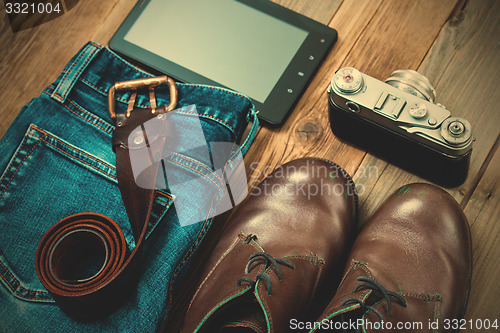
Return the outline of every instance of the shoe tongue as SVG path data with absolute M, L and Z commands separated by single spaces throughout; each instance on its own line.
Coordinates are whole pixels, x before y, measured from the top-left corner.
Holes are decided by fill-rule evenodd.
M 317 282 L 321 273 L 324 261 L 311 254 L 310 256 L 289 256 L 282 258 L 290 262 L 294 265 L 293 269 L 286 266 L 281 266 L 282 274 L 280 280 L 272 267 L 267 268 L 264 273 L 268 275 L 270 281 L 264 278 L 258 280 L 254 293 L 264 313 L 267 327 L 273 332 L 284 332 L 288 330 L 292 319 L 298 319 L 302 318 L 308 309 L 313 296 L 316 292 Z M 271 282 L 271 288 L 268 287 Z
M 350 302 L 346 300 L 351 299 L 357 299 L 366 303 L 368 302 L 373 304 L 379 300 L 377 295 L 373 294 L 373 290 L 366 288 L 362 288 L 356 289 L 361 283 L 355 279 L 362 276 L 366 276 L 366 273 L 362 270 L 357 269 L 350 272 L 345 282 L 338 290 L 335 298 L 337 301 L 335 305 L 341 308 L 351 308 L 358 303 L 354 302 Z
M 405 307 L 397 303 L 393 302 L 389 313 L 388 303 L 384 300 L 372 305 L 382 316 L 383 324 L 374 311 L 366 311 L 362 317 L 363 323 L 363 331 L 368 333 L 394 329 L 398 324 L 405 325 L 405 331 L 426 332 L 433 331 L 439 327 L 441 301 L 441 297 L 437 294 L 428 294 L 406 293 L 404 298 L 407 306 Z
M 270 266 L 263 272 L 269 277 L 269 282 L 265 277 L 258 278 L 254 292 L 246 294 L 240 301 L 245 301 L 245 306 L 239 306 L 240 310 L 235 311 L 230 315 L 224 315 L 224 324 L 220 332 L 284 332 L 288 330 L 291 319 L 301 318 L 307 310 L 312 297 L 315 293 L 316 283 L 323 265 L 323 261 L 315 256 L 291 256 L 282 258 L 293 264 L 294 269 L 284 265 L 280 265 L 281 271 L 281 279 L 279 279 L 274 267 Z M 249 301 L 251 295 L 253 302 Z
M 372 277 L 371 273 L 364 263 L 352 260 L 349 270 L 345 275 L 338 289 L 334 298 L 326 308 L 320 317 L 321 319 L 330 319 L 335 320 L 335 318 L 343 314 L 347 314 L 349 316 L 353 316 L 352 312 L 360 308 L 359 304 L 353 301 L 349 302 L 348 299 L 358 299 L 364 302 L 371 296 L 372 292 L 370 289 L 361 289 L 355 292 L 354 291 L 356 287 L 361 283 L 355 279 L 362 276 L 367 276 Z
M 253 242 L 245 243 L 245 235 L 239 235 L 227 251 L 221 256 L 202 281 L 189 306 L 184 322 L 183 332 L 197 332 L 207 326 L 209 322 L 214 322 L 213 317 L 217 317 L 221 312 L 225 313 L 227 309 L 233 309 L 233 303 L 237 302 L 248 293 L 254 299 L 252 291 L 253 287 L 247 283 L 242 283 L 239 287 L 237 284 L 238 279 L 244 276 L 251 280 L 255 280 L 257 275 L 262 270 L 256 269 L 245 275 L 245 265 L 251 255 L 257 251 L 262 250 Z

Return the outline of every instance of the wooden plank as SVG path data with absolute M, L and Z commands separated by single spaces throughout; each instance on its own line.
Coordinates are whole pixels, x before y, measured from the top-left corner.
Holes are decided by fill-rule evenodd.
M 496 1 L 471 0 L 460 14 L 448 22 L 443 28 L 418 70 L 431 79 L 435 85 L 438 95 L 437 99 L 451 111 L 452 115 L 466 118 L 471 122 L 476 140 L 474 144 L 469 175 L 465 183 L 459 187 L 447 190 L 460 202 L 466 194 L 471 192 L 481 175 L 480 168 L 500 132 L 500 113 L 496 111 L 500 103 L 500 76 L 493 74 L 492 69 L 500 69 L 500 52 L 497 45 L 500 32 L 500 3 Z M 371 169 L 378 167 L 377 182 L 355 173 L 354 179 L 358 184 L 362 184 L 366 187 L 373 187 L 376 183 L 376 189 L 366 189 L 370 194 L 369 201 L 362 200 L 361 213 L 361 220 L 372 214 L 380 202 L 397 188 L 405 184 L 424 180 L 412 174 L 367 155 L 360 166 L 360 170 Z
M 116 4 L 112 10 L 107 16 L 105 20 L 98 26 L 95 26 L 94 33 L 89 39 L 99 43 L 103 45 L 108 45 L 109 41 L 116 31 L 135 5 L 137 1 L 133 0 L 115 0 Z
M 329 22 L 342 2 L 342 0 L 325 0 L 321 1 L 299 0 L 270 0 L 284 7 L 294 11 L 317 21 L 326 24 Z
M 342 0 L 315 1 L 301 0 L 270 0 L 276 3 L 289 9 L 306 16 L 326 25 L 330 22 L 331 18 L 335 13 L 340 6 Z M 251 124 L 249 124 L 243 136 L 245 138 L 251 128 Z M 312 87 L 316 85 L 310 84 L 308 91 L 314 91 Z M 262 130 L 262 126 L 257 129 L 257 134 Z M 248 157 L 246 160 L 248 161 Z
M 259 182 L 268 172 L 277 166 L 295 158 L 304 156 L 303 148 L 293 152 L 296 146 L 302 147 L 311 145 L 316 146 L 328 147 L 333 144 L 339 144 L 333 138 L 326 120 L 326 110 L 319 110 L 315 113 L 313 107 L 319 98 L 326 98 L 326 89 L 333 73 L 347 55 L 382 2 L 365 0 L 363 1 L 344 1 L 331 21 L 328 26 L 336 29 L 339 36 L 338 40 L 325 59 L 287 120 L 281 127 L 262 127 L 260 132 L 249 151 L 245 159 L 249 176 L 249 185 L 252 186 Z
M 31 29 L 13 33 L 8 22 L 6 11 L 0 11 L 0 78 L 0 98 L 2 105 L 0 112 L 0 137 L 3 135 L 23 105 L 30 101 L 32 97 L 38 96 L 45 87 L 56 78 L 70 59 L 87 41 L 91 39 L 97 27 L 107 20 L 107 16 L 113 9 L 116 1 L 80 1 L 72 10 L 56 19 Z
M 500 308 L 499 304 L 500 294 L 500 267 L 498 263 L 500 255 L 500 151 L 498 145 L 493 157 L 465 209 L 471 228 L 474 267 L 470 294 L 466 318 L 474 320 L 481 319 L 500 320 Z
M 281 128 L 263 127 L 245 160 L 255 167 L 248 171 L 253 184 L 264 176 L 263 169 L 273 167 L 302 156 L 317 156 L 333 160 L 351 172 L 357 169 L 366 153 L 337 140 L 330 131 L 328 118 L 326 89 L 335 69 L 345 66 L 354 66 L 370 75 L 385 77 L 396 68 L 417 68 L 449 16 L 455 9 L 457 1 L 453 0 L 443 1 L 414 2 L 391 0 L 381 2 L 375 1 L 344 1 L 329 25 L 339 30 L 339 41 L 332 50 L 304 95 L 300 100 L 289 118 Z
M 500 64 L 497 38 L 500 34 L 500 2 L 494 1 L 470 0 L 464 10 L 442 27 L 447 18 L 461 6 L 462 1 L 407 2 L 392 0 L 346 0 L 340 6 L 340 0 L 280 0 L 280 4 L 333 27 L 339 31 L 339 39 L 295 108 L 291 116 L 282 128 L 263 127 L 246 160 L 253 183 L 264 177 L 263 171 L 298 157 L 317 156 L 334 160 L 346 168 L 354 177 L 360 190 L 361 220 L 368 216 L 391 191 L 406 183 L 420 179 L 336 139 L 329 130 L 326 89 L 334 70 L 343 66 L 355 66 L 368 74 L 383 79 L 394 69 L 401 67 L 417 68 L 435 83 L 438 93 L 438 100 L 449 108 L 453 114 L 468 118 L 473 125 L 477 139 L 474 149 L 470 175 L 464 186 L 448 191 L 466 205 L 465 211 L 471 224 L 475 267 L 467 318 L 500 318 L 497 300 L 499 296 L 498 269 L 495 264 L 500 253 L 498 222 L 500 218 L 498 192 L 500 153 L 492 148 L 499 133 L 498 125 L 500 114 L 496 111 L 500 102 L 500 82 L 497 74 Z M 102 2 L 81 2 L 74 9 L 60 18 L 35 28 L 12 34 L 4 11 L 0 12 L 0 87 L 0 95 L 3 105 L 0 111 L 0 135 L 1 137 L 21 107 L 57 77 L 63 66 L 86 41 L 93 39 L 105 45 L 134 4 L 136 0 L 119 0 Z M 211 232 L 211 236 L 199 252 L 207 253 L 223 221 L 223 216 Z M 180 322 L 182 305 L 176 300 L 177 314 L 172 315 L 174 321 Z M 483 163 L 488 154 L 494 158 L 487 164 Z M 57 35 L 53 31 L 64 31 L 64 35 Z M 186 291 L 182 290 L 179 297 L 186 296 Z M 190 275 L 196 277 L 196 269 Z

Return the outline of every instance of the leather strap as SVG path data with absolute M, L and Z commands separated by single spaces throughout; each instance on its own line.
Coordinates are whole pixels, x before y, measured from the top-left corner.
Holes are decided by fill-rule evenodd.
M 154 144 L 147 139 L 132 147 L 128 143 L 129 136 L 147 121 L 153 119 L 157 114 L 170 111 L 165 107 L 155 107 L 148 109 L 139 109 L 127 110 L 127 114 L 116 114 L 117 126 L 113 134 L 113 149 L 116 154 L 116 164 L 118 183 L 134 237 L 136 246 L 130 253 L 128 249 L 123 233 L 115 222 L 108 217 L 95 213 L 82 213 L 69 216 L 58 222 L 46 232 L 39 244 L 36 254 L 35 262 L 37 275 L 44 286 L 51 294 L 62 310 L 72 317 L 80 319 L 93 319 L 108 314 L 116 309 L 132 291 L 137 282 L 138 268 L 154 198 L 154 192 L 161 154 L 165 141 L 164 135 L 154 138 Z M 140 175 L 142 188 L 137 185 L 132 169 L 130 154 L 131 149 L 148 150 L 147 154 L 152 157 L 151 166 Z M 98 262 L 97 273 L 92 276 L 82 276 L 81 267 L 90 258 Z

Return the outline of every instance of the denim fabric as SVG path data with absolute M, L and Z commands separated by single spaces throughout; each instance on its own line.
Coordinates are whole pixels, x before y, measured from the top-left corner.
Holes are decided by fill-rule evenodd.
M 90 41 L 67 65 L 58 79 L 23 108 L 0 142 L 0 332 L 152 332 L 160 325 L 169 308 L 173 291 L 186 270 L 194 252 L 206 233 L 212 220 L 181 227 L 173 206 L 173 196 L 166 190 L 156 191 L 152 214 L 149 224 L 150 230 L 144 251 L 138 286 L 126 303 L 105 319 L 91 322 L 79 322 L 65 315 L 40 283 L 35 271 L 34 260 L 36 249 L 43 234 L 54 224 L 66 216 L 82 212 L 94 212 L 108 216 L 119 224 L 131 249 L 134 245 L 132 234 L 117 184 L 114 154 L 111 147 L 111 137 L 114 127 L 108 112 L 107 91 L 114 82 L 152 76 L 128 63 L 108 49 Z M 213 87 L 178 83 L 179 109 L 194 103 L 207 141 L 239 142 L 249 120 L 255 113 L 250 100 L 237 93 Z M 166 106 L 169 102 L 168 87 L 157 87 L 157 104 Z M 115 106 L 120 110 L 126 110 L 130 92 L 118 92 Z M 149 107 L 149 96 L 145 93 L 137 96 L 136 107 Z M 242 152 L 246 151 L 255 134 L 257 123 L 254 118 L 255 125 L 242 145 Z M 178 117 L 178 126 L 189 123 L 191 108 L 184 108 L 185 118 Z M 179 163 L 189 167 L 196 165 L 181 159 Z

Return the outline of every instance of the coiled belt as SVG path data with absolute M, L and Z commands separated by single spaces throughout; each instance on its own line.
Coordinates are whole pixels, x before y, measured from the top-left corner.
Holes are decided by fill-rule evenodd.
M 154 198 L 154 191 L 158 169 L 161 159 L 152 158 L 152 165 L 141 174 L 141 188 L 137 185 L 133 173 L 129 149 L 146 149 L 151 156 L 158 156 L 162 151 L 165 138 L 160 136 L 156 138 L 155 145 L 151 146 L 151 140 L 129 147 L 128 138 L 132 131 L 157 115 L 173 110 L 177 103 L 177 90 L 174 81 L 165 76 L 159 77 L 118 82 L 109 89 L 109 104 L 111 118 L 116 120 L 116 128 L 113 134 L 112 143 L 116 156 L 116 165 L 118 184 L 131 226 L 136 245 L 134 249 L 129 253 L 123 233 L 117 224 L 106 216 L 95 213 L 82 213 L 69 216 L 60 221 L 47 231 L 40 242 L 36 254 L 35 263 L 37 275 L 44 286 L 51 294 L 62 310 L 71 316 L 82 319 L 95 318 L 110 312 L 120 305 L 137 283 L 138 266 Z M 115 113 L 115 91 L 132 89 L 132 95 L 125 113 Z M 169 85 L 171 103 L 167 106 L 157 107 L 153 88 L 160 85 Z M 143 87 L 149 88 L 151 108 L 145 109 L 133 109 L 138 89 Z M 97 273 L 89 277 L 79 270 L 90 257 L 90 263 L 97 264 Z

